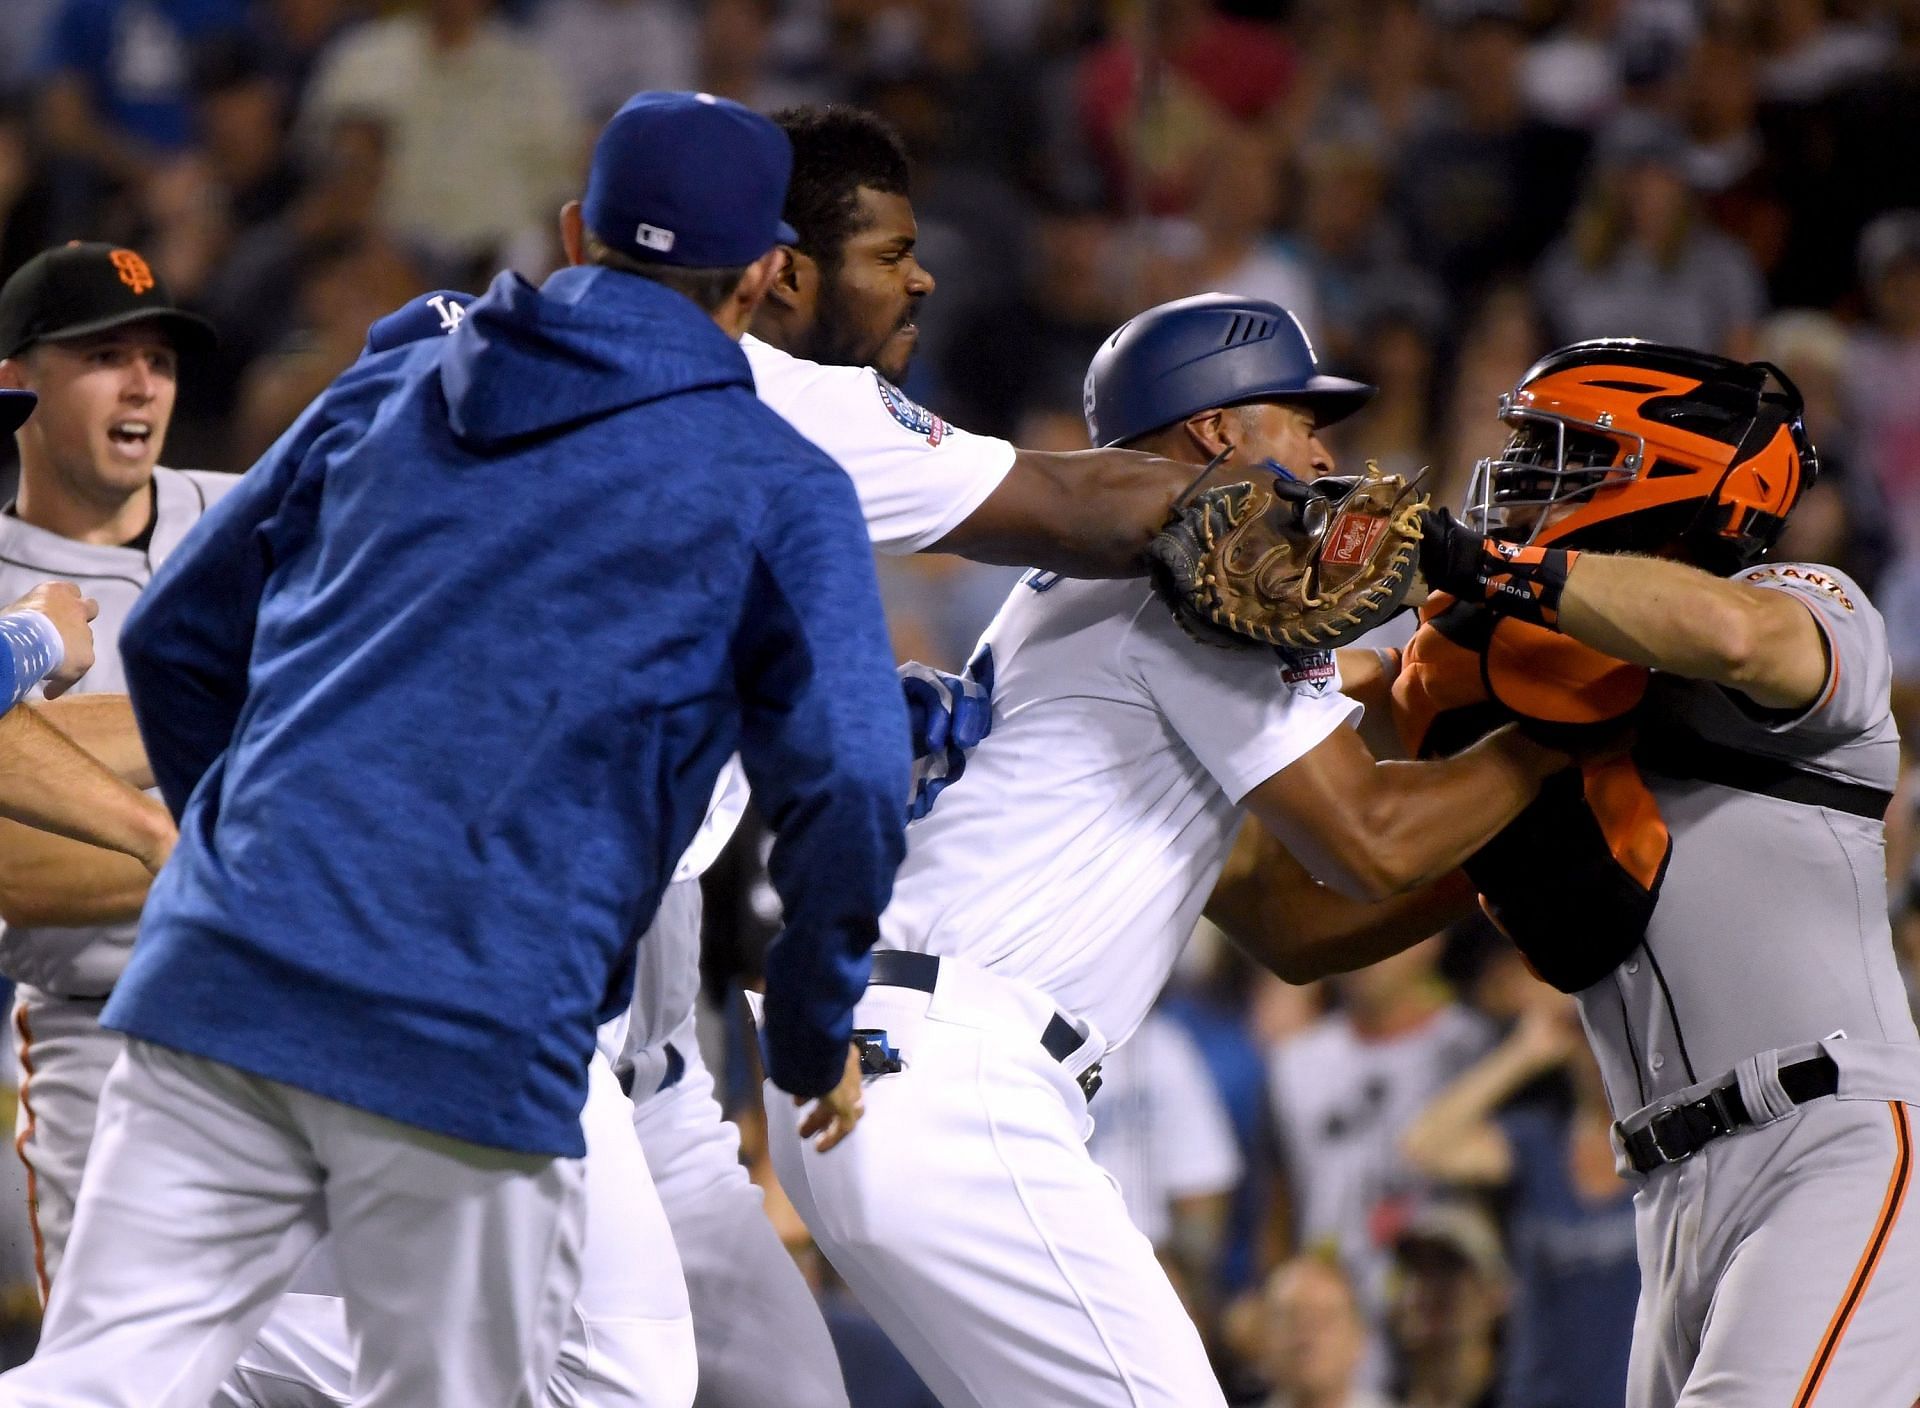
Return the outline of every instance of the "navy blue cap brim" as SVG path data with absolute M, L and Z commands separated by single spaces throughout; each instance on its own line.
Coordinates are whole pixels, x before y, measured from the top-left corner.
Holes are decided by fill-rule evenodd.
M 782 221 L 777 224 L 775 232 L 775 243 L 793 246 L 799 245 L 799 237 L 796 230 L 788 222 Z
M 1280 396 L 1275 399 L 1294 400 L 1311 405 L 1315 409 L 1317 426 L 1324 427 L 1349 417 L 1364 407 L 1378 393 L 1375 386 L 1335 376 L 1317 375 L 1308 380 L 1300 391 Z
M 10 435 L 28 419 L 37 404 L 37 395 L 31 391 L 7 389 L 0 391 L 0 435 Z

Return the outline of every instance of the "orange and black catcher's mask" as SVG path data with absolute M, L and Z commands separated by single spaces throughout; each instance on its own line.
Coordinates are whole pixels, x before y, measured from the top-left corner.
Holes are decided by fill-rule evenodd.
M 1725 576 L 1758 561 L 1772 547 L 1791 512 L 1818 472 L 1818 457 L 1805 431 L 1801 393 L 1778 367 L 1631 339 L 1601 339 L 1572 344 L 1540 359 L 1501 402 L 1500 416 L 1514 432 L 1501 454 L 1478 462 L 1469 489 L 1465 520 L 1476 529 L 1506 542 L 1673 557 Z

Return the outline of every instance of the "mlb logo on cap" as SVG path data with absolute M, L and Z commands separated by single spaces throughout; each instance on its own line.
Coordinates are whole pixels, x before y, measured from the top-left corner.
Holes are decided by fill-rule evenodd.
M 608 247 L 639 260 L 696 268 L 733 268 L 753 263 L 778 243 L 795 243 L 798 236 L 780 219 L 792 163 L 791 144 L 775 122 L 735 102 L 699 92 L 647 92 L 631 98 L 607 124 L 596 143 L 582 213 L 587 228 Z

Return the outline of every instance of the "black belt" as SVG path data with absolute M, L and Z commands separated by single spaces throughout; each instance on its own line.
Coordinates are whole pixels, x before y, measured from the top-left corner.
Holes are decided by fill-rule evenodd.
M 657 1094 L 671 1088 L 684 1076 L 686 1068 L 685 1058 L 672 1043 L 668 1041 L 663 1048 L 666 1064 L 664 1073 L 653 1093 Z M 616 1068 L 616 1074 L 624 1094 L 632 1096 L 636 1072 L 632 1064 L 623 1064 Z
M 1716 1139 L 1753 1126 L 1756 1122 L 1745 1105 L 1736 1082 L 1714 1089 L 1698 1100 L 1659 1111 L 1643 1129 L 1621 1133 L 1628 1159 L 1635 1170 L 1645 1175 L 1657 1168 L 1685 1160 Z M 1778 1082 L 1795 1106 L 1837 1093 L 1838 1069 L 1832 1058 L 1824 1053 L 1779 1069 Z
M 941 960 L 938 956 L 910 951 L 884 950 L 873 953 L 870 985 L 903 987 L 932 994 L 935 990 Z M 1056 1011 L 1041 1035 L 1041 1047 L 1055 1060 L 1065 1065 L 1086 1040 L 1064 1016 Z M 1103 1083 L 1098 1062 L 1075 1077 L 1085 1097 L 1090 1102 Z

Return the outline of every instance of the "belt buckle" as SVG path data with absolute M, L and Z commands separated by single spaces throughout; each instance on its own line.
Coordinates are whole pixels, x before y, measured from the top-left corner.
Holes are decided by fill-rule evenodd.
M 1097 1062 L 1087 1068 L 1075 1080 L 1082 1090 L 1084 1099 L 1090 1103 L 1102 1086 L 1104 1080 L 1101 1063 Z
M 1654 1149 L 1665 1164 L 1675 1164 L 1690 1156 L 1695 1150 L 1690 1148 L 1677 1152 L 1668 1148 L 1661 1131 L 1662 1122 L 1672 1119 L 1673 1127 L 1678 1135 L 1684 1135 L 1686 1131 L 1684 1114 L 1681 1106 L 1669 1105 L 1658 1112 L 1650 1119 L 1646 1128 Z

